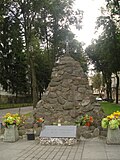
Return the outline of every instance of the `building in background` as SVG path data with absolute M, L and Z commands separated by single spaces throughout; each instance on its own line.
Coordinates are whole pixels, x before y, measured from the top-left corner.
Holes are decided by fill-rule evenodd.
M 115 101 L 116 97 L 116 86 L 117 82 L 116 75 L 114 74 L 112 74 L 112 96 Z M 118 95 L 118 99 L 120 102 L 120 85 L 119 83 Z M 118 73 L 119 79 L 120 81 L 120 72 Z

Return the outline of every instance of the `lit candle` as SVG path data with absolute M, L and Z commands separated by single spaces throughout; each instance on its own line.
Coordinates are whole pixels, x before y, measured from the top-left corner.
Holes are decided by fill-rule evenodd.
M 61 126 L 61 121 L 62 120 L 58 119 L 58 126 Z

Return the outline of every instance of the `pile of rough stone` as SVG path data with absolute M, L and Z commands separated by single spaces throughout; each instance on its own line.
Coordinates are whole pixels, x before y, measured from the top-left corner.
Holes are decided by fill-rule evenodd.
M 74 60 L 73 58 L 67 55 L 63 56 L 62 56 L 56 64 L 52 71 L 51 80 L 46 90 L 41 99 L 38 103 L 37 105 L 37 109 L 35 110 L 34 115 L 36 117 L 44 117 L 45 121 L 45 124 L 49 124 L 50 125 L 57 122 L 59 118 L 60 120 L 61 118 L 61 123 L 63 124 L 66 122 L 73 124 L 75 124 L 76 119 L 80 117 L 82 115 L 89 114 L 87 115 L 93 116 L 94 119 L 93 126 L 90 127 L 92 128 L 86 129 L 86 133 L 83 135 L 87 135 L 87 137 L 92 137 L 100 134 L 100 132 L 104 134 L 101 128 L 101 120 L 104 116 L 103 111 L 102 111 L 100 106 L 95 100 L 95 98 L 89 85 L 88 82 L 87 76 L 83 71 L 82 67 L 81 67 L 79 62 Z
M 81 67 L 79 62 L 75 61 L 71 56 L 65 55 L 66 56 L 62 56 L 56 64 L 52 71 L 51 80 L 48 86 L 48 87 L 43 95 L 41 100 L 38 102 L 36 110 L 34 112 L 34 116 L 38 118 L 43 116 L 45 120 L 45 124 L 51 125 L 53 124 L 57 124 L 57 123 L 60 118 L 62 126 L 63 125 L 67 125 L 74 124 L 75 126 L 75 121 L 81 116 L 87 114 L 91 116 L 93 116 L 94 121 L 92 125 L 93 126 L 88 127 L 84 126 L 77 127 L 77 137 L 83 136 L 83 137 L 87 138 L 99 136 L 99 135 L 106 136 L 106 130 L 101 129 L 101 120 L 104 116 L 103 112 L 101 109 L 100 105 L 95 101 L 95 97 L 93 96 L 92 91 L 88 83 L 87 75 L 84 73 L 82 67 Z M 33 121 L 35 120 L 30 118 L 25 125 L 26 126 L 22 126 L 19 130 L 19 133 L 21 136 L 26 134 L 26 131 L 32 128 L 33 128 Z M 36 128 L 33 129 L 36 131 L 36 135 L 39 136 L 39 133 L 41 129 L 40 127 Z

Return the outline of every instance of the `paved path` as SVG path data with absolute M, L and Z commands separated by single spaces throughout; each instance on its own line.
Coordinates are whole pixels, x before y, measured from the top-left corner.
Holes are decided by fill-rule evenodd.
M 73 146 L 53 146 L 47 145 L 49 146 L 40 145 L 38 140 L 32 141 L 28 141 L 24 139 L 18 141 L 14 143 L 0 142 L 0 160 L 120 160 L 120 145 L 107 145 L 105 141 L 98 138 L 92 138 L 94 139 L 90 139 L 84 140 L 86 139 L 81 140 L 80 143 Z
M 41 145 L 39 144 L 39 140 L 31 141 L 29 141 L 25 139 L 21 139 L 18 141 L 14 143 L 9 143 L 1 141 L 0 142 L 0 160 L 120 160 L 120 145 L 107 145 L 105 141 L 106 140 L 103 140 L 98 138 L 95 138 L 91 139 L 86 139 L 88 140 L 82 139 L 80 142 L 80 143 L 73 146 L 52 146 L 48 145 L 48 146 Z M 0 117 L 1 117 L 8 112 L 14 113 L 18 113 L 19 111 L 19 109 L 13 108 L 15 109 L 10 109 L 0 110 Z M 34 109 L 31 107 L 26 107 L 21 109 L 21 113 L 27 113 L 32 111 Z

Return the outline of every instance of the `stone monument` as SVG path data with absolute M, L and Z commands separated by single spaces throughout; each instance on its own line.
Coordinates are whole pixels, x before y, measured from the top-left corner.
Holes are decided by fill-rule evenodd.
M 55 145 L 55 144 L 58 145 L 73 145 L 77 143 L 76 134 L 76 126 L 71 126 L 73 125 L 67 126 L 69 125 L 65 126 L 49 125 L 47 127 L 47 125 L 43 127 L 40 134 L 40 144 L 44 144 L 42 145 L 46 144 Z
M 74 125 L 75 120 L 80 116 L 86 114 L 93 116 L 94 120 L 94 126 L 96 127 L 100 126 L 101 120 L 102 116 L 103 118 L 103 113 L 100 108 L 98 103 L 96 103 L 95 98 L 92 93 L 92 91 L 88 83 L 87 75 L 84 73 L 82 67 L 81 67 L 79 62 L 76 61 L 68 54 L 65 55 L 60 57 L 59 61 L 58 61 L 53 69 L 51 77 L 51 81 L 48 86 L 40 101 L 37 104 L 35 114 L 36 117 L 44 117 L 45 121 L 45 124 L 49 124 L 47 125 L 53 124 L 53 123 L 58 121 L 58 119 L 61 119 L 61 123 L 68 122 L 69 122 Z

